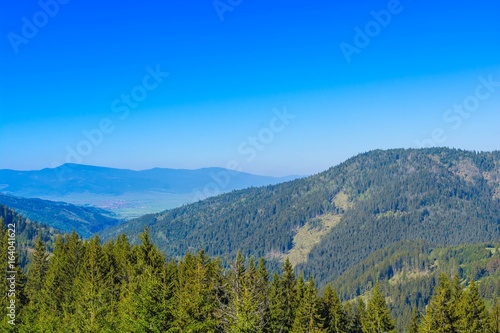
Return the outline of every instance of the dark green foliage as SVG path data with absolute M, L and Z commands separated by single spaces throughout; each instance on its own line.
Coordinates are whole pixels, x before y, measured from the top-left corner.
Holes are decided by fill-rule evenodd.
M 28 269 L 28 274 L 27 276 L 28 280 L 26 286 L 26 294 L 29 300 L 29 302 L 26 308 L 24 315 L 29 322 L 40 316 L 43 311 L 44 300 L 43 295 L 39 292 L 44 289 L 48 265 L 48 253 L 46 252 L 46 248 L 39 235 L 37 238 L 34 251 Z
M 44 224 L 31 221 L 10 208 L 0 204 L 0 226 L 5 227 L 9 224 L 12 224 L 16 226 L 16 237 L 18 260 L 22 269 L 26 272 L 26 267 L 29 259 L 28 252 L 33 249 L 34 249 L 37 237 L 40 236 L 41 241 L 45 244 L 48 250 L 52 252 L 55 239 L 61 233 L 57 230 Z
M 459 332 L 459 322 L 460 318 L 457 314 L 457 306 L 452 293 L 452 288 L 448 278 L 443 272 L 439 279 L 439 285 L 436 290 L 434 295 L 426 309 L 426 314 L 423 318 L 420 332 L 425 333 L 452 333 Z
M 348 323 L 349 319 L 339 298 L 336 291 L 332 289 L 330 285 L 327 285 L 324 294 L 322 305 L 322 316 L 324 320 L 324 327 L 326 333 L 348 333 L 349 331 Z
M 500 333 L 500 300 L 496 298 L 495 303 L 492 312 L 491 319 L 492 329 L 492 333 Z
M 362 321 L 363 333 L 372 333 L 395 332 L 395 326 L 393 320 L 390 315 L 384 296 L 381 294 L 379 284 L 377 283 L 372 291 L 372 295 L 369 300 L 367 305 L 366 314 Z
M 412 313 L 412 318 L 410 323 L 406 331 L 406 333 L 418 333 L 420 322 L 420 318 L 418 310 L 415 307 Z
M 9 326 L 5 312 L 6 298 L 0 298 L 4 319 L 0 324 L 3 332 L 131 332 L 268 333 L 288 332 L 293 333 L 367 333 L 396 332 L 385 296 L 377 282 L 366 304 L 360 296 L 354 306 L 350 303 L 342 304 L 335 290 L 328 285 L 323 296 L 319 295 L 312 277 L 305 281 L 302 272 L 297 279 L 289 261 L 285 261 L 280 274 L 275 273 L 270 282 L 264 260 L 260 259 L 258 265 L 251 257 L 248 261 L 240 253 L 228 269 L 223 269 L 220 259 L 211 259 L 202 251 L 196 254 L 188 254 L 178 262 L 168 261 L 152 242 L 147 227 L 140 236 L 141 244 L 131 246 L 124 235 L 103 245 L 97 236 L 83 242 L 76 233 L 57 237 L 53 254 L 49 256 L 39 236 L 29 265 L 27 281 L 20 269 L 18 273 L 18 320 L 15 327 Z M 500 318 L 498 305 L 489 313 L 475 283 L 471 282 L 463 292 L 461 279 L 454 278 L 452 283 L 443 273 L 419 327 L 419 319 L 415 307 L 409 333 L 444 332 L 495 332 Z M 8 233 L 0 242 L 0 248 L 6 250 Z M 438 257 L 456 249 L 440 250 Z M 465 256 L 462 261 L 467 264 Z
M 124 232 L 128 235 L 132 243 L 138 243 L 143 224 L 150 227 L 152 239 L 166 255 L 178 258 L 193 250 L 205 250 L 208 255 L 233 259 L 240 248 L 243 255 L 269 258 L 270 267 L 277 269 L 281 264 L 275 254 L 286 253 L 294 247 L 293 239 L 298 229 L 308 223 L 316 227 L 325 214 L 342 215 L 340 222 L 313 247 L 306 261 L 297 268 L 308 276 L 312 275 L 321 287 L 355 266 L 376 251 L 405 240 L 425 240 L 428 244 L 446 246 L 500 240 L 498 218 L 500 211 L 499 191 L 500 153 L 479 153 L 441 148 L 427 149 L 399 149 L 384 151 L 374 151 L 356 156 L 337 166 L 313 176 L 273 186 L 236 191 L 157 214 L 148 215 L 102 232 L 103 239 L 111 239 Z M 336 204 L 335 198 L 341 193 L 345 195 L 348 205 Z M 390 269 L 381 273 L 389 277 L 392 273 Z M 477 270 L 476 279 L 485 272 Z
M 45 200 L 34 198 L 24 198 L 5 195 L 0 193 L 0 203 L 14 209 L 19 213 L 32 220 L 42 221 L 47 225 L 65 232 L 70 232 L 74 230 L 83 237 L 88 238 L 94 233 L 118 224 L 123 221 L 114 216 L 114 213 L 106 210 L 90 206 L 79 206 L 64 202 L 58 202 Z
M 271 296 L 269 302 L 271 323 L 270 326 L 273 332 L 281 332 L 286 333 L 291 331 L 295 315 L 295 310 L 298 299 L 297 295 L 297 291 L 302 292 L 302 290 L 297 288 L 297 280 L 293 271 L 293 269 L 288 259 L 285 260 L 281 277 L 275 274 L 273 280 L 271 287 Z
M 324 321 L 321 315 L 321 307 L 314 281 L 311 277 L 308 281 L 302 296 L 298 301 L 296 307 L 292 331 L 295 333 L 311 333 L 322 332 L 323 322 Z
M 476 283 L 472 280 L 464 296 L 460 295 L 460 299 L 458 301 L 457 311 L 459 318 L 458 326 L 460 332 L 467 333 L 489 333 L 491 329 L 491 319 L 487 311 L 483 300 L 481 298 Z
M 340 298 L 345 301 L 355 298 L 371 291 L 374 285 L 374 281 L 379 280 L 381 289 L 390 299 L 391 314 L 396 319 L 396 327 L 400 330 L 406 329 L 410 325 L 412 318 L 412 308 L 417 308 L 418 312 L 422 313 L 432 296 L 434 288 L 438 283 L 439 276 L 442 272 L 453 277 L 451 284 L 452 291 L 452 298 L 456 300 L 461 298 L 461 291 L 474 276 L 474 272 L 480 271 L 484 272 L 478 286 L 479 295 L 486 300 L 488 307 L 492 307 L 494 301 L 500 294 L 500 271 L 493 268 L 500 256 L 500 252 L 492 253 L 498 245 L 488 243 L 484 244 L 462 245 L 454 247 L 439 247 L 435 248 L 421 241 L 405 242 L 396 243 L 374 253 L 331 283 L 338 290 Z

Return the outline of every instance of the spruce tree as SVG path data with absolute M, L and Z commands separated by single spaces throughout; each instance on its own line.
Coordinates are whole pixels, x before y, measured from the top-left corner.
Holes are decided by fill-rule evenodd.
M 301 303 L 306 291 L 306 283 L 305 281 L 303 272 L 300 272 L 298 277 L 296 281 L 295 292 L 295 296 L 293 308 L 295 312 Z
M 111 280 L 109 276 L 109 264 L 105 261 L 105 257 L 98 236 L 93 236 L 85 245 L 85 250 L 82 264 L 75 281 L 75 295 L 76 305 L 73 326 L 76 332 L 88 333 L 95 332 L 101 332 L 109 330 L 106 319 L 108 309 L 107 306 L 109 301 Z
M 217 287 L 215 283 L 221 267 L 215 267 L 215 263 L 210 261 L 203 251 L 200 251 L 196 257 L 188 253 L 179 264 L 179 268 L 176 281 L 173 302 L 173 322 L 171 327 L 168 332 L 176 332 L 211 333 L 215 331 L 219 325 L 217 310 L 218 303 L 217 298 Z
M 286 333 L 290 332 L 294 322 L 297 297 L 296 292 L 297 280 L 293 271 L 293 268 L 288 258 L 286 258 L 283 267 L 283 271 L 282 276 L 274 275 L 270 293 L 271 295 L 269 303 L 270 311 L 270 326 L 272 332 Z
M 273 333 L 277 333 L 281 332 L 283 323 L 283 319 L 285 316 L 285 308 L 284 304 L 283 293 L 280 276 L 275 272 L 273 275 L 272 281 L 269 292 L 269 328 L 269 332 Z
M 374 288 L 371 297 L 368 302 L 367 306 L 365 320 L 361 323 L 363 323 L 363 333 L 370 333 L 395 332 L 395 327 L 394 322 L 389 312 L 385 299 L 380 290 L 379 284 L 377 283 Z
M 283 316 L 282 321 L 283 333 L 289 332 L 293 324 L 294 319 L 295 315 L 296 295 L 296 289 L 297 281 L 294 273 L 293 268 L 288 258 L 286 258 L 283 267 L 283 272 L 280 280 L 283 302 Z
M 420 333 L 458 333 L 458 321 L 457 312 L 453 305 L 452 291 L 448 277 L 443 272 L 439 279 L 439 285 L 436 289 L 432 298 L 426 308 L 426 312 L 421 324 Z
M 500 333 L 500 299 L 496 297 L 492 312 L 491 316 L 492 330 L 493 333 Z
M 472 280 L 467 291 L 466 291 L 461 303 L 460 310 L 460 316 L 458 324 L 459 332 L 464 333 L 489 333 L 491 329 L 491 325 L 490 318 L 488 314 L 483 300 L 481 298 L 476 283 Z
M 164 280 L 167 278 L 166 263 L 164 256 L 152 242 L 148 228 L 145 228 L 143 233 L 140 236 L 141 244 L 134 248 L 135 255 L 136 269 L 134 283 L 132 284 L 134 292 L 134 296 L 133 305 L 135 313 L 135 324 L 140 331 L 149 332 L 160 332 L 168 325 L 167 318 L 170 318 L 169 304 L 164 286 L 169 283 Z
M 344 306 L 344 311 L 346 315 L 347 323 L 347 332 L 350 333 L 363 333 L 362 329 L 362 325 L 360 317 L 355 305 L 351 303 L 346 303 Z
M 48 265 L 48 254 L 44 243 L 42 242 L 40 232 L 35 243 L 35 247 L 28 268 L 28 272 L 26 288 L 26 292 L 29 302 L 24 314 L 23 315 L 27 321 L 32 323 L 32 328 L 33 332 L 40 332 L 42 331 L 38 321 L 39 317 L 44 315 L 43 310 L 43 293 Z
M 71 287 L 72 289 L 71 281 L 66 280 L 63 273 L 63 268 L 66 264 L 64 260 L 66 249 L 61 236 L 58 236 L 55 242 L 53 254 L 49 260 L 45 280 L 44 287 L 41 291 L 43 302 L 43 311 L 38 318 L 39 325 L 49 330 L 55 331 L 66 324 L 63 319 L 64 318 L 63 305 L 64 299 L 67 298 Z M 72 269 L 78 270 L 77 266 Z
M 256 296 L 256 302 L 261 305 L 259 311 L 261 315 L 261 321 L 259 325 L 261 328 L 258 332 L 266 333 L 268 332 L 267 327 L 268 329 L 270 321 L 269 300 L 269 290 L 269 274 L 266 268 L 266 264 L 265 260 L 261 257 L 258 264 L 257 271 L 257 276 L 255 280 Z
M 322 315 L 324 319 L 324 327 L 326 333 L 348 333 L 348 320 L 342 304 L 335 290 L 332 289 L 330 285 L 326 286 L 324 294 L 322 304 Z
M 259 313 L 260 305 L 257 298 L 257 290 L 255 282 L 256 278 L 256 266 L 252 257 L 246 270 L 243 256 L 238 252 L 230 274 L 227 279 L 227 292 L 228 302 L 227 306 L 220 304 L 222 311 L 222 316 L 227 332 L 238 333 L 250 333 L 257 332 L 261 329 L 260 325 L 263 314 Z
M 407 328 L 406 333 L 419 333 L 419 327 L 420 317 L 417 308 L 415 307 L 412 312 L 412 318 L 410 323 Z
M 320 303 L 317 294 L 317 290 L 314 283 L 314 280 L 310 276 L 297 308 L 294 321 L 292 332 L 297 333 L 311 333 L 322 332 L 323 320 L 320 313 Z

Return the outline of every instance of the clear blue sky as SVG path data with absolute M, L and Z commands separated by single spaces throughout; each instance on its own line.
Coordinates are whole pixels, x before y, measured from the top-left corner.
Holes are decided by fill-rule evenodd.
M 226 167 L 231 160 L 246 172 L 271 175 L 306 174 L 318 172 L 361 152 L 379 148 L 416 147 L 427 138 L 429 144 L 477 150 L 495 150 L 500 148 L 500 84 L 485 84 L 479 78 L 500 82 L 500 3 L 496 0 L 451 2 L 447 1 L 401 0 L 398 5 L 391 1 L 308 1 L 221 0 L 215 3 L 211 0 L 179 0 L 124 3 L 87 0 L 52 0 L 32 1 L 4 0 L 0 12 L 0 168 L 37 169 L 69 162 L 137 169 L 156 167 L 193 168 L 213 166 Z M 276 118 L 285 108 L 290 119 Z M 155 79 L 149 72 L 162 72 Z M 380 11 L 378 24 L 373 14 Z M 360 30 L 370 36 L 357 36 Z

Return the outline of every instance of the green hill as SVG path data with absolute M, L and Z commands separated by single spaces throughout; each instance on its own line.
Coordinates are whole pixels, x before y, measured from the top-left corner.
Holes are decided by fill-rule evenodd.
M 70 233 L 73 229 L 80 235 L 85 238 L 89 237 L 94 233 L 122 222 L 111 212 L 99 208 L 88 206 L 78 206 L 63 202 L 57 202 L 33 198 L 24 198 L 11 196 L 0 194 L 0 203 L 14 209 L 19 213 L 32 220 L 42 222 L 59 230 Z
M 46 244 L 49 251 L 52 251 L 55 240 L 58 235 L 62 235 L 62 233 L 58 230 L 45 224 L 32 221 L 7 206 L 0 204 L 0 230 L 5 231 L 9 224 L 14 224 L 16 233 L 15 232 L 16 249 L 18 256 L 19 263 L 22 268 L 25 268 L 29 260 L 29 254 L 34 247 L 36 238 L 40 234 L 42 241 Z
M 500 152 L 473 152 L 441 148 L 426 149 L 399 149 L 384 151 L 378 150 L 358 155 L 337 166 L 316 175 L 272 186 L 236 191 L 156 214 L 150 214 L 103 231 L 99 234 L 105 239 L 110 239 L 124 232 L 134 243 L 145 225 L 149 225 L 153 241 L 169 256 L 179 257 L 190 251 L 205 250 L 209 255 L 233 258 L 239 248 L 244 255 L 264 256 L 275 268 L 288 256 L 297 268 L 314 277 L 322 285 L 337 278 L 344 272 L 354 267 L 378 250 L 405 240 L 421 240 L 433 245 L 446 246 L 499 241 L 500 193 Z
M 480 293 L 490 307 L 500 295 L 500 243 L 489 243 L 473 244 L 445 247 L 435 247 L 424 241 L 405 241 L 395 243 L 373 253 L 367 258 L 347 271 L 331 283 L 345 302 L 369 295 L 376 282 L 379 282 L 383 291 L 387 296 L 392 314 L 400 330 L 408 326 L 411 320 L 413 308 L 417 308 L 421 313 L 425 312 L 425 307 L 428 303 L 438 282 L 440 274 L 444 273 L 449 276 L 457 276 L 463 289 L 472 280 L 478 281 Z

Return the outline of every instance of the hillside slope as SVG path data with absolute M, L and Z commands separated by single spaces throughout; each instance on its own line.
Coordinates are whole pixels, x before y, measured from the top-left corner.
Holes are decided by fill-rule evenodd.
M 313 176 L 272 186 L 236 191 L 157 214 L 148 215 L 100 232 L 105 240 L 125 232 L 134 242 L 145 225 L 149 226 L 154 240 L 169 256 L 180 256 L 189 251 L 204 249 L 210 255 L 233 257 L 239 248 L 245 255 L 264 256 L 276 265 L 287 256 L 291 257 L 298 268 L 313 276 L 322 284 L 332 280 L 376 251 L 396 242 L 419 239 L 444 246 L 500 240 L 499 220 L 500 214 L 500 152 L 479 153 L 440 148 L 433 149 L 374 151 L 356 156 L 337 166 Z
M 91 207 L 78 206 L 62 202 L 56 202 L 45 200 L 24 198 L 5 195 L 0 193 L 0 203 L 14 209 L 19 213 L 34 221 L 42 222 L 47 225 L 65 232 L 70 232 L 74 230 L 81 236 L 85 238 L 89 237 L 94 233 L 115 225 L 122 221 L 114 217 L 112 213 L 99 208 Z
M 390 308 L 400 332 L 411 323 L 412 311 L 415 307 L 423 313 L 439 280 L 439 276 L 443 271 L 446 275 L 457 277 L 463 289 L 472 280 L 478 282 L 479 289 L 482 297 L 487 301 L 487 305 L 491 307 L 500 295 L 500 243 L 491 243 L 471 244 L 447 247 L 435 247 L 424 241 L 402 241 L 388 246 L 380 250 L 376 251 L 331 283 L 344 301 L 354 300 L 358 297 L 365 297 L 370 294 L 377 280 L 389 301 Z
M 39 235 L 44 243 L 46 244 L 49 251 L 52 251 L 56 238 L 63 235 L 60 231 L 45 224 L 32 221 L 17 212 L 11 208 L 4 205 L 0 204 L 0 231 L 5 232 L 9 224 L 15 224 L 15 232 L 16 252 L 18 256 L 18 261 L 21 267 L 25 269 L 29 260 L 29 254 L 34 247 L 36 239 Z M 5 253 L 1 255 L 7 255 Z

